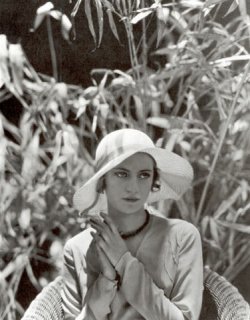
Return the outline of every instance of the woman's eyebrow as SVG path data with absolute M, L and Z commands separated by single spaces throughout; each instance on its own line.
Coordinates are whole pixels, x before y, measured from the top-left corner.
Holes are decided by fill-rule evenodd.
M 153 170 L 147 169 L 141 169 L 143 170 L 139 170 L 138 173 L 140 174 L 144 174 L 144 173 L 148 174 L 152 174 L 153 172 Z
M 120 170 L 129 172 L 130 170 L 126 168 L 122 167 L 117 167 L 113 169 L 116 170 Z M 153 172 L 153 170 L 151 169 L 142 169 L 137 172 Z
M 130 170 L 126 168 L 122 167 L 117 167 L 113 169 L 116 170 L 121 170 L 129 172 Z M 139 172 L 151 172 L 154 170 L 150 169 L 143 169 L 139 170 Z
M 115 168 L 113 169 L 115 170 L 119 170 L 128 171 L 130 170 L 123 167 L 117 167 Z

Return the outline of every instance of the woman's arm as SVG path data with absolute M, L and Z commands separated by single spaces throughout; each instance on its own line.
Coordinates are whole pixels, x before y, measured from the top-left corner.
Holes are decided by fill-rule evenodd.
M 186 224 L 184 232 L 180 230 L 181 234 L 178 245 L 179 249 L 177 253 L 177 270 L 170 299 L 165 296 L 163 290 L 158 288 L 150 276 L 146 271 L 143 264 L 140 262 L 128 252 L 124 254 L 116 265 L 116 269 L 121 278 L 121 289 L 127 301 L 146 319 L 149 320 L 155 319 L 180 320 L 188 319 L 189 320 L 198 320 L 202 302 L 203 284 L 203 269 L 201 245 L 200 237 L 197 229 L 190 224 Z
M 114 297 L 117 285 L 116 281 L 112 281 L 101 274 L 99 275 L 89 268 L 87 272 L 86 259 L 84 255 L 84 250 L 80 251 L 69 239 L 64 248 L 64 259 L 62 277 L 63 275 L 64 284 L 62 290 L 63 308 L 65 316 L 65 320 L 71 320 L 75 319 L 80 320 L 85 319 L 92 320 L 103 320 L 107 319 L 107 315 L 110 311 L 110 304 Z
M 147 320 L 163 319 L 172 320 L 197 320 L 200 312 L 203 287 L 203 269 L 201 243 L 199 233 L 195 227 L 189 223 L 183 222 L 173 236 L 177 243 L 175 255 L 177 269 L 174 281 L 170 299 L 165 296 L 164 290 L 157 287 L 153 280 L 139 260 L 131 255 L 126 246 L 111 218 L 103 214 L 104 223 L 96 221 L 91 225 L 97 230 L 96 243 L 106 254 L 111 263 L 115 268 L 120 277 L 121 290 L 124 296 L 131 306 Z

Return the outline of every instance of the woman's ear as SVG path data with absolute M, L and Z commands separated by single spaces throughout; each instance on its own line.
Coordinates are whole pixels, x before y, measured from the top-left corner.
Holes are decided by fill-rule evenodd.
M 159 191 L 161 186 L 160 183 L 159 175 L 158 171 L 156 167 L 154 167 L 153 178 L 151 190 L 153 192 Z
M 96 192 L 99 193 L 103 194 L 106 186 L 105 180 L 105 176 L 102 177 L 98 180 L 96 188 Z

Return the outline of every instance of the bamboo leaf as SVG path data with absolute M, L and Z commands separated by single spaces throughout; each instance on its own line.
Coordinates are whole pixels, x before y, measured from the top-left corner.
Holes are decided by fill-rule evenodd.
M 139 121 L 143 121 L 145 117 L 143 105 L 141 99 L 141 98 L 136 95 L 133 95 L 133 98 L 135 102 L 135 105 L 137 117 Z
M 229 1 L 227 0 L 206 0 L 205 3 L 206 8 L 207 7 L 223 3 L 224 2 Z
M 0 115 L 0 138 L 4 138 L 4 132 L 3 119 L 1 113 Z
M 187 202 L 186 204 L 182 197 L 182 199 L 177 200 L 176 203 L 176 204 L 178 208 L 182 219 L 189 221 L 190 217 L 190 207 L 189 209 Z
M 157 9 L 157 18 L 162 22 L 165 24 L 167 23 L 170 11 L 168 8 L 160 7 L 160 5 Z
M 81 0 L 77 0 L 77 1 L 71 13 L 71 17 L 74 18 L 78 11 L 81 3 L 83 1 Z
M 0 49 L 1 47 L 0 54 L 0 89 L 5 83 L 7 87 L 10 87 L 10 77 L 8 69 L 8 44 L 7 37 L 4 35 L 0 35 Z
M 26 271 L 29 278 L 29 279 L 35 288 L 40 291 L 41 289 L 41 287 L 38 282 L 33 272 L 32 267 L 30 263 L 31 262 L 28 262 L 26 267 Z
M 246 0 L 233 0 L 238 2 L 239 9 L 242 17 L 248 19 L 249 19 L 249 17 L 247 9 L 247 5 Z M 248 20 L 245 22 L 248 23 L 249 26 L 249 20 Z
M 55 140 L 55 143 L 53 157 L 50 165 L 48 169 L 47 170 L 47 174 L 55 172 L 58 165 L 58 162 L 60 155 L 62 144 L 62 130 L 61 130 L 57 132 Z
M 36 30 L 41 24 L 46 16 L 54 7 L 54 5 L 50 2 L 48 2 L 38 8 L 36 14 L 35 21 L 34 19 L 33 29 Z
M 130 22 L 133 24 L 137 24 L 140 21 L 144 19 L 148 16 L 154 11 L 151 10 L 147 10 L 149 11 L 141 12 L 134 17 L 132 18 Z
M 7 264 L 5 268 L 1 273 L 2 280 L 3 279 L 5 279 L 12 274 L 12 273 L 17 271 L 18 270 L 22 270 L 26 264 L 27 264 L 29 259 L 28 258 L 27 252 L 26 252 L 19 254 L 16 258 L 12 260 Z
M 213 240 L 218 244 L 220 244 L 220 237 L 218 229 L 218 227 L 214 218 L 213 217 L 209 217 L 209 222 L 210 230 Z
M 51 10 L 55 7 L 54 6 L 52 2 L 48 2 L 38 8 L 37 10 L 37 14 L 46 14 Z
M 148 118 L 147 118 L 146 122 L 151 125 L 161 128 L 165 129 L 169 129 L 170 128 L 170 124 L 168 119 L 160 117 L 150 117 Z
M 80 5 L 82 1 L 83 0 L 77 0 L 77 1 L 71 13 L 72 29 L 72 35 L 73 33 L 72 38 L 75 39 L 76 39 L 75 21 L 75 16 L 77 13 L 79 9 Z
M 49 253 L 52 258 L 52 259 L 56 260 L 60 259 L 61 253 L 63 249 L 63 247 L 61 241 L 57 240 L 55 240 L 51 245 L 49 251 Z
M 90 6 L 91 1 L 89 0 L 85 0 L 85 12 L 88 22 L 89 29 L 92 36 L 94 40 L 95 46 L 97 43 L 97 42 L 95 30 L 94 28 L 92 15 L 91 8 L 91 4 Z
M 205 216 L 203 217 L 202 217 L 200 225 L 201 225 L 201 231 L 202 235 L 205 235 L 207 233 L 207 229 L 209 224 L 209 221 L 210 217 L 209 216 Z
M 31 181 L 35 176 L 39 168 L 38 169 L 39 151 L 39 135 L 40 134 L 36 133 L 30 142 L 26 150 L 24 151 L 23 156 L 22 175 L 25 179 L 26 181 L 31 182 Z
M 64 14 L 63 13 L 61 20 L 61 27 L 63 38 L 68 41 L 70 38 L 70 31 L 72 28 L 72 24 L 68 17 Z
M 140 6 L 141 2 L 141 0 L 136 0 L 136 8 L 137 10 Z
M 241 194 L 242 190 L 240 185 L 233 193 L 232 195 L 222 202 L 214 214 L 214 217 L 218 218 L 232 206 Z
M 195 8 L 195 9 L 199 8 L 203 8 L 204 7 L 204 3 L 202 1 L 196 0 L 191 0 L 193 1 L 187 0 L 181 0 L 180 3 L 182 6 L 190 8 Z
M 66 99 L 68 94 L 68 89 L 67 85 L 63 82 L 59 82 L 55 84 L 54 88 L 56 95 L 62 99 Z
M 98 118 L 97 114 L 95 114 L 93 118 L 92 125 L 92 132 L 94 133 L 96 131 Z
M 181 15 L 178 11 L 174 10 L 172 11 L 171 12 L 171 16 L 174 18 L 172 22 L 174 23 L 176 28 L 180 30 L 181 34 L 182 33 L 186 32 L 186 30 L 188 27 L 186 20 L 185 21 L 184 16 Z
M 104 119 L 106 119 L 109 113 L 109 105 L 106 103 L 102 103 L 100 104 L 99 105 L 99 109 L 101 114 Z
M 21 228 L 21 229 L 26 230 L 29 228 L 31 220 L 31 212 L 30 208 L 26 208 L 22 210 L 20 215 L 18 219 L 19 224 Z
M 129 15 L 128 14 L 128 9 L 127 5 L 126 0 L 121 0 L 122 6 L 121 4 L 122 10 L 122 14 L 125 16 Z
M 119 36 L 117 31 L 116 24 L 115 24 L 112 12 L 109 8 L 107 11 L 107 13 L 109 22 L 110 28 L 116 39 L 120 42 Z
M 0 137 L 0 174 L 3 173 L 4 173 L 5 169 L 5 165 L 7 149 L 7 142 L 5 138 L 4 137 Z M 1 174 L 0 176 L 1 178 Z
M 248 234 L 250 234 L 250 226 L 242 224 L 237 223 L 233 223 L 226 221 L 216 220 L 216 223 L 222 226 L 230 229 L 233 230 Z
M 66 130 L 63 131 L 62 135 L 63 141 L 62 154 L 64 155 L 68 158 L 75 155 L 77 151 L 79 146 L 79 142 L 74 130 L 73 129 L 70 125 L 67 125 Z
M 14 86 L 19 95 L 23 95 L 23 79 L 24 73 L 23 75 L 24 65 L 24 57 L 21 46 L 20 44 L 11 44 L 9 47 L 9 57 L 11 69 L 11 73 L 13 78 Z
M 249 61 L 250 59 L 250 54 L 245 54 L 247 55 L 237 55 L 229 57 L 219 59 L 210 62 L 211 65 L 215 64 L 220 66 L 221 67 L 227 66 L 231 64 L 231 62 L 236 61 L 245 61 L 245 60 Z
M 5 160 L 7 148 L 7 142 L 4 136 L 4 131 L 2 119 L 1 114 L 0 117 L 0 174 L 4 172 L 5 168 Z
M 104 91 L 102 90 L 104 89 L 108 78 L 109 72 L 105 72 L 105 73 L 100 83 L 99 88 L 100 91 Z
M 99 28 L 99 38 L 97 47 L 98 46 L 99 48 L 102 39 L 103 33 L 103 12 L 102 5 L 100 0 L 95 0 L 95 4 L 97 9 L 97 16 Z
M 60 20 L 62 16 L 62 13 L 60 11 L 56 10 L 53 10 L 49 12 L 48 15 L 49 15 L 55 19 L 56 20 Z
M 46 16 L 46 14 L 37 14 L 34 21 L 33 27 L 33 31 L 34 31 L 41 25 L 43 21 Z
M 75 107 L 78 109 L 76 117 L 77 119 L 83 114 L 86 112 L 86 108 L 89 103 L 89 100 L 87 100 L 83 97 L 81 95 L 75 103 Z
M 225 17 L 237 9 L 238 5 L 238 0 L 233 0 L 233 1 L 226 13 L 224 14 L 224 18 Z
M 53 158 L 51 164 L 56 163 L 58 158 L 59 158 L 61 150 L 62 144 L 62 130 L 61 130 L 57 132 L 55 141 L 56 143 L 55 148 L 54 146 L 54 151 Z
M 111 2 L 107 0 L 101 0 L 103 5 L 106 9 L 108 9 L 112 11 L 116 11 L 115 10 Z

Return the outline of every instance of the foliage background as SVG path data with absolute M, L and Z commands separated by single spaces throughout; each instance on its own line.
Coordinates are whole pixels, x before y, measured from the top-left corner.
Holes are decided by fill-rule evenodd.
M 0 305 L 1 319 L 19 319 L 25 308 L 37 292 L 60 272 L 62 247 L 65 241 L 84 227 L 84 219 L 78 216 L 72 205 L 71 200 L 74 190 L 93 173 L 93 158 L 96 145 L 101 137 L 114 129 L 124 127 L 135 127 L 147 132 L 157 144 L 179 153 L 191 162 L 195 171 L 195 180 L 191 188 L 179 202 L 164 201 L 154 207 L 170 217 L 178 217 L 193 222 L 199 229 L 203 240 L 204 262 L 233 282 L 250 263 L 249 238 L 250 127 L 249 94 L 250 87 L 249 70 L 249 43 L 250 21 L 246 1 L 182 1 L 178 2 L 154 1 L 86 1 L 69 2 L 65 8 L 57 2 L 36 1 L 38 10 L 32 20 L 35 36 L 42 34 L 39 51 L 46 50 L 45 63 L 51 68 L 47 75 L 41 70 L 35 70 L 20 43 L 14 43 L 4 35 L 0 36 L 0 197 L 0 236 L 1 270 L 0 287 L 2 299 Z M 110 67 L 103 61 L 94 60 L 101 69 L 82 64 L 79 73 L 89 69 L 89 79 L 81 86 L 72 74 L 74 84 L 69 84 L 71 60 L 65 61 L 60 54 L 60 43 L 68 48 L 73 62 L 74 30 L 78 38 L 80 34 L 83 18 L 89 41 L 94 51 L 88 47 L 87 54 L 98 54 L 98 47 L 104 47 L 104 51 L 117 50 Z M 84 60 L 84 52 L 77 51 L 77 60 Z M 67 19 L 73 11 L 71 18 L 75 28 L 69 29 L 70 23 Z M 19 110 L 17 117 L 13 117 L 13 110 Z

